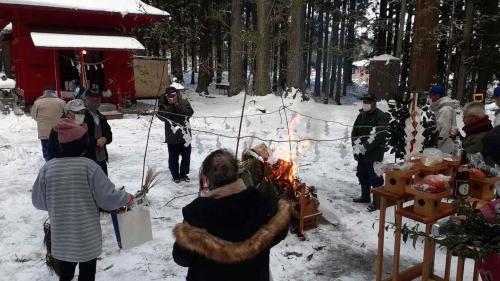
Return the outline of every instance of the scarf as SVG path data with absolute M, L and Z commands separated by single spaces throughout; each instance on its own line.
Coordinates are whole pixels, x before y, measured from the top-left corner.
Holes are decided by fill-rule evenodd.
M 470 124 L 464 126 L 463 129 L 467 136 L 477 134 L 491 130 L 493 127 L 490 120 L 488 116 L 486 116 Z

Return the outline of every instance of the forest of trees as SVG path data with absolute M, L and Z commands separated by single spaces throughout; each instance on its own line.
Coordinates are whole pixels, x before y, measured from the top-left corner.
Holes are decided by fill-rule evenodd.
M 340 103 L 340 96 L 346 94 L 346 87 L 352 84 L 352 62 L 383 54 L 389 54 L 401 59 L 400 91 L 425 91 L 431 83 L 439 83 L 446 86 L 455 98 L 465 101 L 474 92 L 485 92 L 487 85 L 500 76 L 500 0 L 301 0 L 149 0 L 151 4 L 167 11 L 172 15 L 166 21 L 146 30 L 139 30 L 137 35 L 146 44 L 149 56 L 171 54 L 171 73 L 178 81 L 197 84 L 197 92 L 207 94 L 210 83 L 218 83 L 222 81 L 224 71 L 228 71 L 230 87 L 229 95 L 236 95 L 245 88 L 257 95 L 265 95 L 274 92 L 281 92 L 291 87 L 312 93 L 319 101 Z M 184 81 L 184 73 L 192 70 L 190 81 Z

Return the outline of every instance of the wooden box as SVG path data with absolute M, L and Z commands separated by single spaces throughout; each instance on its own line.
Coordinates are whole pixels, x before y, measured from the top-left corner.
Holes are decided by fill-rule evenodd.
M 441 201 L 443 198 L 447 198 L 451 196 L 451 191 L 448 190 L 443 192 L 437 193 L 430 193 L 414 189 L 414 186 L 406 186 L 406 192 L 410 194 L 414 195 L 414 211 L 418 214 L 424 216 L 432 216 L 438 212 L 439 212 L 440 208 Z
M 469 196 L 478 199 L 489 201 L 495 198 L 495 185 L 496 181 L 500 180 L 500 177 L 491 177 L 487 178 L 477 177 L 471 175 L 470 178 L 469 192 Z
M 420 172 L 415 175 L 415 182 L 421 182 L 426 176 L 431 175 L 441 174 L 448 168 L 448 164 L 446 162 L 442 162 L 431 166 L 419 165 Z
M 406 193 L 405 189 L 407 185 L 413 184 L 413 176 L 419 172 L 419 168 L 413 168 L 407 171 L 394 170 L 385 172 L 385 181 L 384 188 L 385 190 L 395 194 L 402 195 Z

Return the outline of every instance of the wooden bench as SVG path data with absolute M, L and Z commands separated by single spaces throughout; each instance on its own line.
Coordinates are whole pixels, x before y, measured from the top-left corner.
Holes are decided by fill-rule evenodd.
M 229 84 L 225 84 L 220 83 L 216 84 L 216 89 L 220 90 L 218 91 L 219 95 L 223 94 L 224 95 L 228 95 L 228 93 L 230 85 Z

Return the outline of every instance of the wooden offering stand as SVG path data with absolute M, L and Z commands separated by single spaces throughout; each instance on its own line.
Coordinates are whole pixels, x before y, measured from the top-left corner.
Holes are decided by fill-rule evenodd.
M 500 177 L 491 177 L 485 178 L 473 176 L 471 174 L 470 178 L 469 192 L 469 196 L 478 199 L 488 201 L 495 199 L 495 185 L 496 181 L 500 180 Z
M 451 191 L 447 190 L 443 192 L 437 193 L 431 193 L 418 190 L 413 187 L 415 186 L 406 186 L 406 192 L 410 194 L 414 195 L 414 211 L 418 214 L 424 216 L 432 216 L 438 212 L 439 212 L 442 199 L 451 197 L 452 195 Z
M 433 268 L 435 252 L 435 244 L 426 239 L 424 243 L 424 253 L 423 262 L 416 265 L 404 271 L 400 272 L 400 258 L 402 218 L 406 217 L 422 223 L 426 225 L 426 233 L 430 235 L 433 224 L 440 219 L 448 216 L 454 213 L 454 207 L 450 204 L 439 203 L 431 216 L 426 216 L 415 212 L 413 205 L 403 209 L 403 203 L 415 197 L 411 193 L 397 194 L 388 191 L 386 188 L 379 187 L 371 189 L 371 192 L 377 195 L 380 199 L 380 211 L 377 258 L 376 263 L 376 281 L 410 281 L 422 275 L 422 280 L 426 281 L 432 278 L 435 280 L 449 280 L 451 261 L 451 253 L 447 253 L 446 265 L 444 278 L 439 277 L 434 274 Z M 395 232 L 394 251 L 392 269 L 392 273 L 390 277 L 382 280 L 383 264 L 383 255 L 384 245 L 385 225 L 387 202 L 392 200 L 396 202 L 395 211 Z M 445 197 L 448 194 L 440 194 Z
M 443 171 L 443 175 L 451 177 L 450 181 L 450 185 L 453 186 L 454 186 L 454 182 L 455 176 L 457 172 L 459 165 L 460 167 L 461 160 L 456 158 L 444 158 L 444 163 L 446 163 L 448 167 L 448 168 Z
M 304 236 L 304 232 L 311 229 L 318 227 L 321 216 L 321 212 L 318 211 L 317 201 L 309 197 L 310 193 L 307 192 L 305 184 L 302 183 L 298 185 L 298 203 L 294 207 L 292 213 L 294 219 L 298 221 L 298 225 L 297 234 L 300 236 Z
M 406 192 L 405 187 L 413 183 L 413 176 L 420 172 L 418 168 L 412 168 L 406 171 L 400 170 L 391 170 L 385 172 L 385 182 L 384 189 L 389 192 L 399 195 L 404 195 Z
M 448 164 L 446 162 L 442 162 L 431 166 L 426 166 L 422 164 L 419 165 L 420 173 L 416 174 L 415 177 L 415 182 L 419 182 L 423 180 L 423 178 L 424 178 L 429 175 L 444 174 L 445 172 L 448 168 Z

